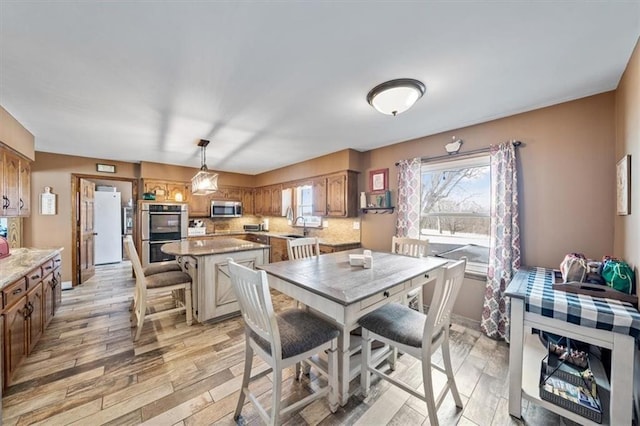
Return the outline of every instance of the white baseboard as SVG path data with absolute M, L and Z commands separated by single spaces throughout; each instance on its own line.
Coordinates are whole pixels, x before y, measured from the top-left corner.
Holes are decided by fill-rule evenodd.
M 73 288 L 72 283 L 71 281 L 65 281 L 63 282 L 62 283 L 62 290 L 68 290 Z

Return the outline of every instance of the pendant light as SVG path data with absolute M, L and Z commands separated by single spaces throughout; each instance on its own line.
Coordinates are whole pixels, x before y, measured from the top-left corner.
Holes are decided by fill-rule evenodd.
M 218 181 L 218 174 L 213 172 L 209 171 L 206 165 L 206 148 L 211 141 L 202 139 L 198 142 L 198 145 L 201 149 L 201 167 L 197 174 L 191 179 L 192 183 L 192 193 L 195 195 L 205 195 L 213 193 L 218 190 L 217 179 Z
M 407 78 L 402 78 L 388 81 L 380 84 L 372 89 L 367 96 L 367 102 L 377 110 L 383 114 L 395 116 L 409 109 L 416 101 L 422 97 L 425 92 L 426 88 L 424 84 L 418 80 Z

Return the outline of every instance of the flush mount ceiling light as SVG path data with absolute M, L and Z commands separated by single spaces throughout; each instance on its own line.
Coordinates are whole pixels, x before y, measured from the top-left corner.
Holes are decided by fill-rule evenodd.
M 381 113 L 394 116 L 407 110 L 425 93 L 426 88 L 424 84 L 418 80 L 405 78 L 388 81 L 380 84 L 372 89 L 367 96 L 368 103 Z
M 210 141 L 201 139 L 198 144 L 201 148 L 201 166 L 200 170 L 192 179 L 192 193 L 196 195 L 205 195 L 213 193 L 218 190 L 217 179 L 218 181 L 218 174 L 209 171 L 206 165 L 206 148 Z

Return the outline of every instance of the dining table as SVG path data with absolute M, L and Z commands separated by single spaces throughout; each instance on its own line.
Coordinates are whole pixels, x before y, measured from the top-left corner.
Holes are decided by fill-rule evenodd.
M 418 258 L 384 252 L 371 251 L 371 268 L 365 268 L 361 265 L 352 266 L 349 255 L 363 255 L 363 249 L 355 249 L 305 258 L 255 266 L 267 272 L 270 287 L 300 302 L 314 313 L 323 317 L 337 326 L 340 331 L 338 350 L 339 400 L 342 407 L 347 403 L 349 396 L 349 382 L 360 374 L 359 358 L 360 344 L 359 338 L 352 336 L 351 332 L 358 328 L 358 319 L 388 303 L 405 301 L 407 292 L 425 285 L 440 282 L 443 275 L 443 266 L 449 262 L 445 259 L 430 257 Z

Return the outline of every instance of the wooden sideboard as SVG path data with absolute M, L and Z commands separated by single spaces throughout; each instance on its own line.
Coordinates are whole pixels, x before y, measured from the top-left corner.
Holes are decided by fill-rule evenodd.
M 1 293 L 2 316 L 4 321 L 3 331 L 3 388 L 13 385 L 13 377 L 16 370 L 25 358 L 30 354 L 52 319 L 61 302 L 61 252 L 56 252 L 53 256 L 39 263 L 25 274 L 13 280 L 2 288 Z

